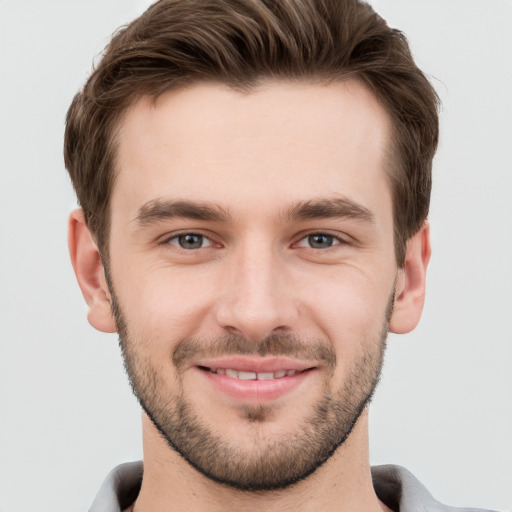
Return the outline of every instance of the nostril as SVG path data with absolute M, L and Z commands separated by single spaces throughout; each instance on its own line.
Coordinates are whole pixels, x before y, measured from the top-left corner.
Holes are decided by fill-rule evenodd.
M 265 300 L 259 293 L 261 300 L 257 300 L 251 295 L 235 294 L 234 298 L 226 298 L 218 302 L 215 310 L 216 320 L 219 326 L 227 333 L 231 335 L 242 336 L 247 339 L 258 341 L 271 335 L 287 333 L 296 329 L 300 317 L 296 300 L 292 300 L 287 294 L 276 296 L 277 292 L 269 290 Z

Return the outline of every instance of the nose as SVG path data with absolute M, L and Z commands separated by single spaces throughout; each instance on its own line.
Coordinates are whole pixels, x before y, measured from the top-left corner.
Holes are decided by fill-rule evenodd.
M 241 335 L 248 339 L 259 341 L 272 334 L 279 332 L 290 332 L 296 325 L 299 315 L 299 301 L 294 291 L 295 287 L 287 272 L 285 259 L 269 249 L 262 251 L 260 246 L 258 251 L 255 246 L 242 249 L 227 264 L 216 310 L 217 320 L 220 327 L 231 334 Z

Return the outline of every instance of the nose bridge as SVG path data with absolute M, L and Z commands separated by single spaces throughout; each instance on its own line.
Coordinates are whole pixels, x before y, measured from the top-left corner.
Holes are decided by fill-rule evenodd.
M 282 256 L 271 244 L 255 237 L 241 245 L 235 252 L 227 270 L 226 285 L 218 310 L 218 320 L 224 329 L 238 333 L 250 339 L 260 340 L 276 331 L 283 331 L 291 329 L 297 318 L 296 301 L 293 295 L 291 286 L 287 285 L 286 273 Z

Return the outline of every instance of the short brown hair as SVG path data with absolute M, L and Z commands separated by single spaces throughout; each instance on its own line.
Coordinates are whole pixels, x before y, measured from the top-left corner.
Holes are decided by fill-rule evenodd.
M 392 28 L 365 3 L 358 0 L 160 0 L 139 17 L 114 35 L 98 65 L 83 88 L 75 97 L 68 112 L 65 139 L 65 162 L 87 222 L 103 255 L 108 256 L 109 202 L 116 171 L 116 129 L 126 108 L 143 96 L 156 97 L 166 91 L 201 82 L 215 82 L 246 90 L 266 79 L 338 81 L 353 77 L 366 84 L 386 109 L 392 121 L 392 168 L 389 172 L 394 209 L 395 251 L 398 265 L 403 266 L 407 240 L 420 229 L 429 211 L 432 162 L 438 142 L 438 98 L 432 86 L 414 62 L 405 35 Z

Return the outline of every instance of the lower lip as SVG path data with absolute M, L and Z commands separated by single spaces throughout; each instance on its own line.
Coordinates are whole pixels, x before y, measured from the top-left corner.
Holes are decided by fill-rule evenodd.
M 209 382 L 214 388 L 231 397 L 239 401 L 255 403 L 265 402 L 275 400 L 291 392 L 313 374 L 314 369 L 306 370 L 291 376 L 287 376 L 275 379 L 261 380 L 246 380 L 238 379 L 196 368 Z

